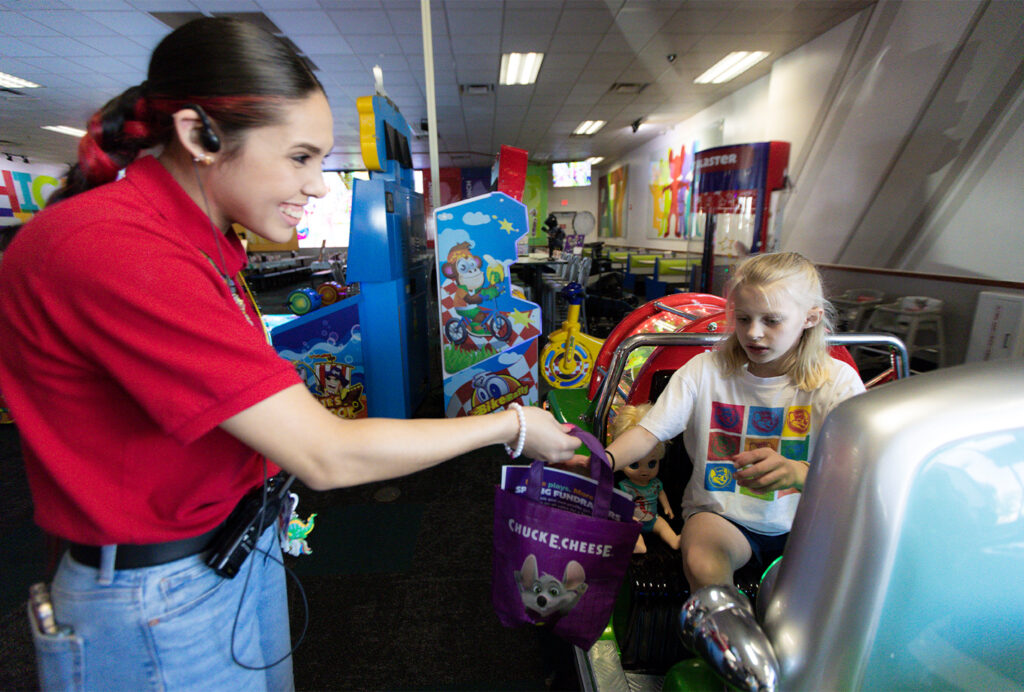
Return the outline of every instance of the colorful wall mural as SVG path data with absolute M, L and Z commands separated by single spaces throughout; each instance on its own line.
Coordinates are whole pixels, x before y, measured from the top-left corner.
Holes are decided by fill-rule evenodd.
M 598 236 L 620 238 L 626 236 L 628 165 L 624 165 L 610 170 L 606 175 L 600 177 L 598 181 Z
M 13 225 L 26 222 L 44 207 L 49 196 L 61 186 L 62 179 L 68 170 L 66 166 L 52 165 L 19 164 L 12 162 L 6 162 L 0 168 L 0 225 Z
M 665 156 L 651 162 L 649 190 L 652 197 L 652 205 L 651 224 L 648 230 L 648 237 L 661 239 L 688 238 L 688 212 L 690 204 L 693 169 L 693 148 L 688 149 L 684 144 L 678 144 L 669 148 Z

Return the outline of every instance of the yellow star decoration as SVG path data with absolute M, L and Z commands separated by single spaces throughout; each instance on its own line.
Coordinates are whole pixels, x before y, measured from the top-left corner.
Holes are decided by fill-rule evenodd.
M 509 314 L 512 322 L 521 327 L 528 326 L 530 319 L 531 311 L 522 311 L 516 310 Z
M 503 219 L 504 220 L 499 221 L 499 225 L 507 234 L 511 234 L 514 229 L 513 223 L 507 220 Z

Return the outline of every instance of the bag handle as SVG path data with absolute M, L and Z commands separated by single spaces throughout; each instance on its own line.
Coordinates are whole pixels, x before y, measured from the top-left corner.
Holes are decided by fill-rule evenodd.
M 595 494 L 592 516 L 606 519 L 609 515 L 614 484 L 614 473 L 603 446 L 599 442 L 596 437 L 574 425 L 567 432 L 578 438 L 591 451 L 590 462 L 591 478 L 598 481 Z M 532 501 L 540 503 L 540 495 L 545 465 L 544 461 L 534 461 L 531 465 L 528 479 L 526 496 Z

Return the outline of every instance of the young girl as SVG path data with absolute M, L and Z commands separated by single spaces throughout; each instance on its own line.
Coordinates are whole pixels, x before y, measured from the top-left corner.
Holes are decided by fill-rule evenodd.
M 284 42 L 250 24 L 227 18 L 199 18 L 163 38 L 151 57 L 147 80 L 112 99 L 91 119 L 66 185 L 17 236 L 5 253 L 0 278 L 0 387 L 18 424 L 38 524 L 69 543 L 50 589 L 58 632 L 33 631 L 43 689 L 289 689 L 293 688 L 285 578 L 274 526 L 266 529 L 235 579 L 219 577 L 203 560 L 214 536 L 245 495 L 283 468 L 315 490 L 399 477 L 486 445 L 512 444 L 529 456 L 557 462 L 569 458 L 579 442 L 536 406 L 453 420 L 341 419 L 319 404 L 291 366 L 268 344 L 257 312 L 239 278 L 247 257 L 231 224 L 238 223 L 273 243 L 289 241 L 309 199 L 327 194 L 321 165 L 333 146 L 333 121 L 324 89 L 309 68 Z
M 674 515 L 661 481 L 657 477 L 661 461 L 665 454 L 665 445 L 660 441 L 650 453 L 643 458 L 630 464 L 623 469 L 627 479 L 619 483 L 619 488 L 633 496 L 636 504 L 635 518 L 643 524 L 642 532 L 638 537 L 634 553 L 647 553 L 643 533 L 656 533 L 674 550 L 679 549 L 680 536 L 674 532 L 666 520 L 658 515 L 659 504 L 664 513 L 671 519 Z M 652 406 L 648 403 L 635 406 L 624 406 L 620 408 L 611 427 L 612 438 L 617 438 L 634 426 L 645 416 Z
M 727 289 L 727 311 L 735 330 L 715 351 L 698 355 L 676 372 L 645 419 L 608 445 L 618 469 L 648 455 L 658 444 L 682 433 L 694 469 L 683 498 L 684 527 L 680 538 L 684 570 L 692 591 L 709 584 L 731 583 L 733 572 L 753 558 L 763 562 L 783 549 L 807 474 L 816 439 L 826 415 L 843 400 L 865 390 L 854 368 L 829 357 L 825 337 L 829 327 L 828 310 L 819 274 L 813 264 L 795 252 L 751 256 L 737 267 Z

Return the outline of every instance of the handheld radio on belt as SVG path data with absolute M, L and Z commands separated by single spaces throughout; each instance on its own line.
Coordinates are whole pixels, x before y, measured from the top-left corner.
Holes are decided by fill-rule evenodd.
M 268 479 L 265 484 L 253 489 L 242 499 L 229 516 L 221 529 L 212 540 L 206 562 L 217 574 L 226 578 L 233 578 L 255 547 L 264 529 L 275 524 L 283 503 L 296 476 L 282 474 Z

